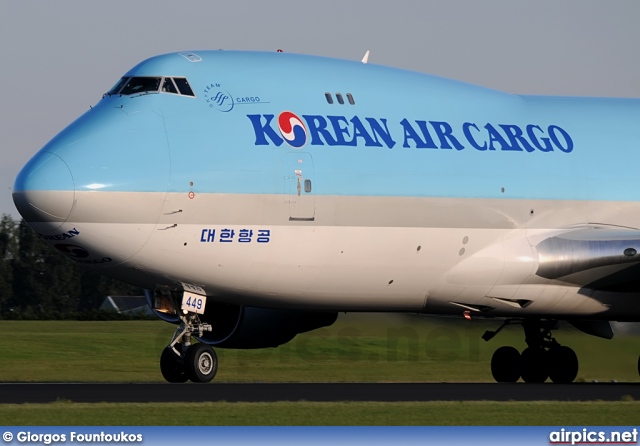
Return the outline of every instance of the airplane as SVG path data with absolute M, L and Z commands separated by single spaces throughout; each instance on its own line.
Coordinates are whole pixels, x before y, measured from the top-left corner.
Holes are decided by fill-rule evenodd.
M 527 346 L 522 352 L 511 346 L 500 346 L 491 357 L 491 374 L 497 382 L 574 382 L 580 365 L 573 349 L 558 343 L 551 333 L 566 322 L 587 334 L 612 339 L 611 321 L 640 321 L 640 182 L 632 167 L 640 159 L 636 134 L 640 115 L 640 100 L 630 99 L 525 96 L 501 92 L 435 76 L 372 64 L 367 59 L 352 61 L 282 52 L 181 51 L 149 58 L 131 69 L 89 110 L 47 143 L 19 172 L 13 190 L 14 203 L 26 222 L 50 245 L 80 265 L 145 289 L 150 308 L 163 320 L 179 325 L 160 359 L 160 371 L 167 382 L 210 382 L 219 369 L 214 347 L 245 349 L 278 347 L 302 333 L 333 324 L 339 312 L 392 312 L 495 319 L 500 328 L 482 336 L 488 341 L 509 323 L 522 325 Z

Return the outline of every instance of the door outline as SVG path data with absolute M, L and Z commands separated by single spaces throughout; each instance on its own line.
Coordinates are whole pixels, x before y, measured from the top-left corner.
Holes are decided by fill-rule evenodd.
M 315 221 L 315 216 L 314 171 L 312 158 L 310 153 L 305 152 L 295 152 L 291 153 L 287 153 L 285 159 L 285 186 L 286 200 L 289 210 L 289 221 Z

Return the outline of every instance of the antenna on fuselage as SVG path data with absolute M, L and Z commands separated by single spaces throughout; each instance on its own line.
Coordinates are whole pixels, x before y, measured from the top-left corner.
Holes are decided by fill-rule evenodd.
M 361 62 L 364 64 L 368 63 L 368 60 L 370 52 L 371 51 L 367 50 Z

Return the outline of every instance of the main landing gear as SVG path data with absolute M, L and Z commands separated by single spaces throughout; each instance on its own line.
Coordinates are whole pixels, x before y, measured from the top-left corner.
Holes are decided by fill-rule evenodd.
M 211 324 L 201 323 L 197 313 L 188 313 L 180 316 L 181 324 L 176 330 L 171 343 L 163 350 L 160 360 L 161 373 L 167 382 L 174 383 L 183 383 L 189 380 L 198 383 L 210 382 L 216 376 L 218 365 L 218 361 L 216 353 L 209 345 L 201 343 L 191 344 L 191 338 L 193 334 L 202 337 L 205 331 L 212 331 Z
M 486 341 L 490 340 L 507 325 L 514 323 L 521 323 L 524 329 L 527 346 L 520 354 L 514 347 L 506 346 L 500 347 L 494 352 L 491 362 L 492 375 L 497 382 L 516 382 L 519 378 L 528 383 L 543 383 L 548 377 L 555 383 L 572 383 L 578 375 L 578 360 L 574 351 L 570 348 L 559 344 L 551 335 L 551 330 L 558 327 L 557 321 L 526 320 L 522 321 L 507 320 L 494 332 L 487 331 L 482 337 Z

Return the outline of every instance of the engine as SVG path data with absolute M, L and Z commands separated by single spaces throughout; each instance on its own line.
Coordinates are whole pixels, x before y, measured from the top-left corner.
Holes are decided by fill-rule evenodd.
M 212 325 L 213 331 L 207 333 L 198 341 L 221 348 L 250 349 L 276 347 L 290 341 L 298 334 L 332 325 L 337 319 L 337 312 L 321 312 L 260 308 L 216 303 L 208 299 L 205 309 L 205 313 L 200 316 L 201 321 Z M 162 310 L 169 306 L 157 300 L 171 297 L 154 295 L 153 291 L 145 290 L 145 294 L 149 305 L 157 316 L 166 321 L 178 324 L 179 320 L 174 311 Z

